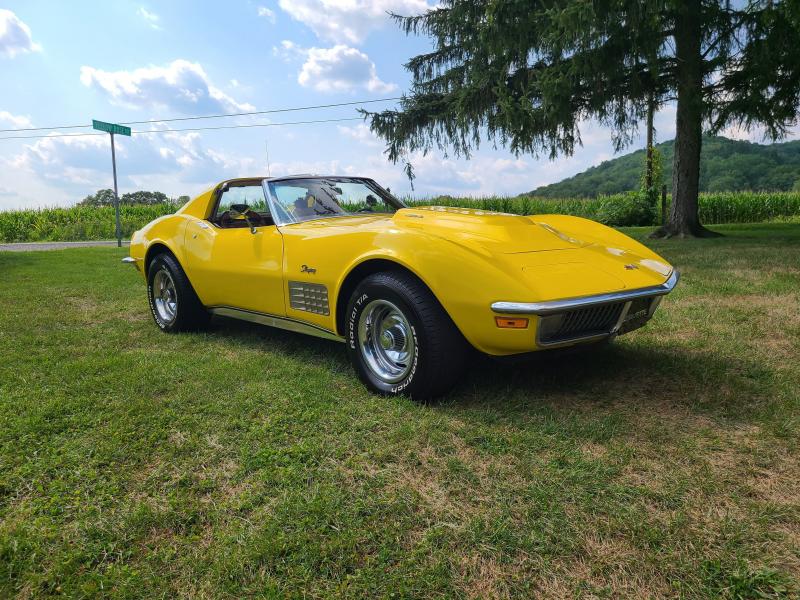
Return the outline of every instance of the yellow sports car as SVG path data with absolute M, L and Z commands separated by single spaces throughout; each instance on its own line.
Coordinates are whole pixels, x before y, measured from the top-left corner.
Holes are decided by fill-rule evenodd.
M 127 259 L 145 277 L 152 316 L 162 331 L 175 332 L 204 326 L 212 315 L 224 315 L 344 342 L 358 376 L 374 392 L 423 398 L 444 394 L 461 376 L 471 347 L 495 357 L 607 340 L 644 325 L 677 282 L 679 273 L 656 253 L 618 231 L 586 219 L 560 215 L 522 216 L 456 208 L 408 207 L 371 179 L 357 177 L 297 175 L 288 177 L 235 179 L 223 182 L 182 206 L 175 214 L 159 218 L 133 234 Z

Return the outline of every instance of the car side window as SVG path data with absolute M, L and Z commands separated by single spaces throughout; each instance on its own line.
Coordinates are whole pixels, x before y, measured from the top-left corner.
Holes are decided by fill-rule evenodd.
M 222 228 L 258 227 L 274 224 L 264 193 L 262 185 L 232 185 L 222 192 L 211 220 L 215 224 Z

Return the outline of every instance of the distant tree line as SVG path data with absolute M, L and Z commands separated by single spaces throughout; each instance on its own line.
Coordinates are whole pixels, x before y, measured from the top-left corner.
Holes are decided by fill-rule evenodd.
M 159 191 L 147 191 L 142 190 L 123 194 L 120 197 L 120 204 L 139 205 L 156 205 L 170 203 L 184 204 L 190 199 L 189 196 L 181 196 L 176 199 L 171 198 Z M 78 203 L 79 205 L 88 206 L 113 206 L 114 202 L 114 193 L 112 189 L 102 189 L 93 194 L 88 195 Z

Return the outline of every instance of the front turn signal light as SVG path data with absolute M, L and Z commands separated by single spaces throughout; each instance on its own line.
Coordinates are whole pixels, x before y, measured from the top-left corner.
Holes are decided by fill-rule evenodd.
M 497 327 L 501 328 L 518 329 L 524 329 L 528 327 L 529 318 L 502 317 L 498 316 L 495 319 Z

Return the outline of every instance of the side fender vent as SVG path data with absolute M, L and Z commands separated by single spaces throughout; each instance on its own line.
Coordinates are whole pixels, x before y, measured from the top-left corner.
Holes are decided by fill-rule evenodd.
M 295 310 L 305 311 L 326 316 L 330 314 L 327 286 L 321 284 L 293 281 L 289 281 L 288 284 L 290 307 Z

